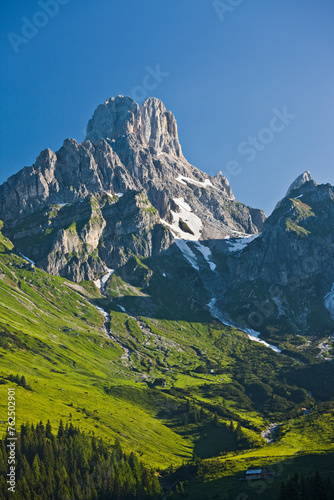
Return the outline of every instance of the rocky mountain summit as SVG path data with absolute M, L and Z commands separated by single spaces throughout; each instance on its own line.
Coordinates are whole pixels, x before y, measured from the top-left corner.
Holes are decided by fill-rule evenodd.
M 305 172 L 293 182 L 284 198 L 279 202 L 274 211 L 265 222 L 262 233 L 256 238 L 244 239 L 239 247 L 231 248 L 233 255 L 228 260 L 230 278 L 224 296 L 222 308 L 230 313 L 233 318 L 244 324 L 273 336 L 279 330 L 279 335 L 306 332 L 312 334 L 319 332 L 330 334 L 334 328 L 330 316 L 333 312 L 326 304 L 324 298 L 330 294 L 334 280 L 334 234 L 332 229 L 334 225 L 334 188 L 329 184 L 317 185 L 309 172 Z M 326 302 L 331 303 L 330 296 Z
M 219 173 L 213 178 L 187 162 L 182 153 L 178 138 L 176 120 L 159 99 L 149 98 L 140 106 L 130 97 L 119 96 L 108 100 L 97 108 L 88 124 L 86 140 L 79 144 L 73 139 L 66 139 L 61 149 L 55 153 L 49 149 L 42 151 L 32 167 L 27 167 L 8 179 L 0 188 L 0 215 L 7 231 L 16 246 L 47 271 L 77 280 L 91 279 L 111 266 L 116 267 L 124 264 L 134 247 L 121 242 L 125 234 L 140 243 L 140 255 L 147 257 L 162 248 L 167 248 L 175 238 L 181 238 L 186 233 L 200 240 L 219 239 L 232 235 L 255 234 L 262 230 L 265 215 L 261 210 L 253 209 L 236 201 L 227 180 Z M 194 233 L 185 219 L 191 213 L 196 215 L 198 222 Z M 108 217 L 106 205 L 115 205 L 112 214 L 123 210 L 116 219 Z M 131 224 L 126 225 L 127 212 L 137 213 Z M 138 206 L 139 198 L 146 208 Z
M 155 154 L 164 153 L 169 154 L 179 158 L 183 158 L 180 144 L 178 139 L 176 119 L 170 111 L 167 112 L 165 107 L 161 101 L 155 98 L 150 98 L 145 101 L 141 107 L 129 97 L 117 96 L 119 97 L 109 99 L 95 110 L 94 114 L 87 127 L 86 139 L 92 142 L 98 142 L 101 138 L 106 139 L 115 140 L 120 137 L 130 135 L 138 141 L 143 147 L 150 148 Z
M 299 189 L 303 186 L 303 190 L 305 190 L 305 188 L 312 190 L 312 188 L 317 185 L 316 184 L 312 177 L 311 173 L 309 171 L 305 171 L 295 179 L 289 187 L 286 194 L 284 198 L 278 202 L 275 208 L 275 209 L 278 208 L 284 199 L 290 196 L 290 194 Z

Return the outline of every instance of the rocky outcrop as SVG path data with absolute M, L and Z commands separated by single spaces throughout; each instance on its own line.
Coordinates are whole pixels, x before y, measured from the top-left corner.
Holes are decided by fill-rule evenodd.
M 316 184 L 312 178 L 312 176 L 310 172 L 309 171 L 305 171 L 295 179 L 288 189 L 286 194 L 283 200 L 279 201 L 276 206 L 275 209 L 279 207 L 282 202 L 285 198 L 290 196 L 294 191 L 298 190 L 303 186 L 305 192 L 305 189 L 312 189 Z
M 92 118 L 89 122 L 87 128 L 86 138 L 92 142 L 98 142 L 101 138 L 113 140 L 123 136 L 133 136 L 143 146 L 151 149 L 157 154 L 164 152 L 182 158 L 181 148 L 178 138 L 176 121 L 172 113 L 167 110 L 161 101 L 155 98 L 149 98 L 139 107 L 137 103 L 129 97 L 118 96 L 115 98 L 111 98 L 106 101 L 97 108 Z
M 317 184 L 313 181 L 311 173 L 308 171 L 306 171 L 297 177 L 293 183 L 289 187 L 285 197 L 287 197 L 294 191 L 298 189 L 306 183 L 311 182 L 313 186 Z
M 103 194 L 87 196 L 84 200 L 65 205 L 52 204 L 23 219 L 9 233 L 15 245 L 24 255 L 28 255 L 41 267 L 49 273 L 66 277 L 74 281 L 90 280 L 107 273 L 108 268 L 122 267 L 133 255 L 143 258 L 155 255 L 170 246 L 172 238 L 170 232 L 162 226 L 157 210 L 150 204 L 145 193 L 132 191 L 122 197 Z
M 330 185 L 317 185 L 308 172 L 298 177 L 289 189 L 286 196 L 279 204 L 265 223 L 262 234 L 238 251 L 228 254 L 229 266 L 229 286 L 225 294 L 225 308 L 235 318 L 243 319 L 248 326 L 257 329 L 278 329 L 287 332 L 329 333 L 333 326 L 324 304 L 324 297 L 330 292 L 334 279 L 334 233 L 328 229 L 334 227 L 334 188 Z M 228 243 L 226 249 L 229 253 Z

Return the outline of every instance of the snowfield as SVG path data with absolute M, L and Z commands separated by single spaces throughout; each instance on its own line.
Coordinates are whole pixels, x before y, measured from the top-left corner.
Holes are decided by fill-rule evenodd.
M 198 264 L 197 259 L 194 253 L 188 245 L 187 242 L 181 239 L 175 238 L 175 242 L 178 247 L 184 256 L 186 258 L 193 268 L 199 271 L 199 267 Z
M 210 259 L 211 255 L 211 251 L 210 248 L 205 246 L 198 241 L 198 242 L 195 243 L 198 250 L 200 251 L 207 262 L 212 272 L 213 271 L 216 269 L 216 264 L 213 263 Z
M 227 242 L 229 246 L 228 251 L 231 252 L 235 252 L 244 250 L 249 243 L 259 237 L 263 233 L 258 233 L 260 234 L 253 235 L 249 235 L 245 237 L 241 238 L 237 238 L 232 241 L 228 241 Z M 227 239 L 229 240 L 229 238 L 225 238 Z
M 171 224 L 163 220 L 160 221 L 170 228 L 174 235 L 175 242 L 180 250 L 191 265 L 193 267 L 199 271 L 199 267 L 196 255 L 190 247 L 188 242 L 193 242 L 197 249 L 203 256 L 212 271 L 215 271 L 216 265 L 210 260 L 211 254 L 211 250 L 199 241 L 203 225 L 201 220 L 197 215 L 193 213 L 191 207 L 185 202 L 184 198 L 174 198 L 173 200 L 177 205 L 179 209 L 179 212 L 171 211 L 173 218 L 173 223 Z M 189 227 L 193 234 L 182 230 L 179 225 L 180 219 Z

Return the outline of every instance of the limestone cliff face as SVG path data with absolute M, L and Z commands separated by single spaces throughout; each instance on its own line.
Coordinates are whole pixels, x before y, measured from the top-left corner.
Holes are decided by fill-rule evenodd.
M 110 257 L 104 250 L 103 237 L 107 235 L 114 250 L 112 260 L 122 262 L 128 253 L 124 242 L 124 251 L 118 250 L 119 240 L 112 222 L 97 218 L 96 224 L 76 234 L 65 232 L 75 218 L 57 226 L 56 236 L 51 250 L 43 246 L 45 227 L 37 224 L 22 235 L 22 222 L 53 205 L 69 204 L 80 212 L 84 206 L 78 204 L 91 197 L 124 195 L 124 199 L 138 206 L 128 194 L 141 192 L 150 205 L 152 210 L 156 209 L 155 224 L 142 215 L 135 218 L 137 227 L 130 231 L 132 221 L 128 220 L 128 228 L 124 227 L 127 207 L 121 199 L 118 206 L 124 211 L 119 213 L 119 222 L 125 232 L 135 233 L 145 224 L 146 240 L 143 253 L 149 255 L 157 248 L 165 248 L 173 239 L 173 234 L 156 229 L 161 218 L 168 223 L 173 222 L 173 212 L 179 210 L 174 200 L 182 198 L 202 222 L 200 239 L 218 239 L 237 234 L 253 234 L 261 231 L 265 217 L 262 211 L 250 208 L 236 201 L 227 180 L 220 173 L 212 177 L 188 163 L 183 156 L 178 138 L 176 120 L 159 99 L 149 98 L 140 106 L 129 97 L 119 96 L 108 100 L 97 108 L 88 124 L 86 140 L 79 144 L 73 139 L 66 139 L 60 150 L 55 153 L 49 149 L 42 151 L 32 167 L 27 167 L 8 179 L 0 188 L 0 218 L 4 220 L 7 231 L 19 249 L 24 249 L 31 258 L 50 272 L 63 275 L 76 280 L 92 278 L 103 268 Z M 83 260 L 84 245 L 97 249 L 98 259 Z M 41 254 L 36 255 L 36 246 L 33 254 L 29 254 L 33 247 L 28 241 L 32 238 L 40 237 Z M 80 252 L 78 267 L 63 256 Z M 61 214 L 68 211 L 62 208 L 55 220 L 62 220 Z
M 122 197 L 103 194 L 97 195 L 89 195 L 83 200 L 66 205 L 52 204 L 24 218 L 8 232 L 17 248 L 25 255 L 27 255 L 48 272 L 69 278 L 74 281 L 91 280 L 107 272 L 107 268 L 116 268 L 122 266 L 134 255 L 145 258 L 156 254 L 169 247 L 172 239 L 170 232 L 162 226 L 157 210 L 150 204 L 145 193 L 132 191 Z
M 178 138 L 176 121 L 172 113 L 167 110 L 161 101 L 155 98 L 150 98 L 145 101 L 141 107 L 129 97 L 117 96 L 119 97 L 109 99 L 98 107 L 88 124 L 86 138 L 92 142 L 98 142 L 101 138 L 114 140 L 120 137 L 133 135 L 140 145 L 151 149 L 157 154 L 164 152 L 182 158 L 182 153 Z

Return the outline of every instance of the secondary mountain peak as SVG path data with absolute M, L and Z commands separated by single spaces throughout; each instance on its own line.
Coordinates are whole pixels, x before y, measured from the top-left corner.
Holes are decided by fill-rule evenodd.
M 294 191 L 298 191 L 299 190 L 303 187 L 303 191 L 305 191 L 304 186 L 308 183 L 309 183 L 306 189 L 308 190 L 312 189 L 316 186 L 317 186 L 316 182 L 314 181 L 310 172 L 311 171 L 305 171 L 297 177 L 292 183 L 289 187 L 283 199 L 278 202 L 275 207 L 275 210 L 280 207 L 284 199 L 290 197 L 290 196 Z
M 182 155 L 181 147 L 178 139 L 177 126 L 175 118 L 171 112 L 166 110 L 165 106 L 159 99 L 151 97 L 146 100 L 140 107 L 131 97 L 120 96 L 109 98 L 102 104 L 98 106 L 93 115 L 92 119 L 88 122 L 86 138 L 92 142 L 98 142 L 101 138 L 106 139 L 115 140 L 120 137 L 130 135 L 136 139 L 142 145 L 153 149 L 155 153 L 164 152 L 180 158 Z
M 290 193 L 295 190 L 298 189 L 306 183 L 306 182 L 313 181 L 314 185 L 315 185 L 311 174 L 310 171 L 305 171 L 297 177 L 293 183 L 290 186 L 286 194 L 286 196 L 289 196 Z

